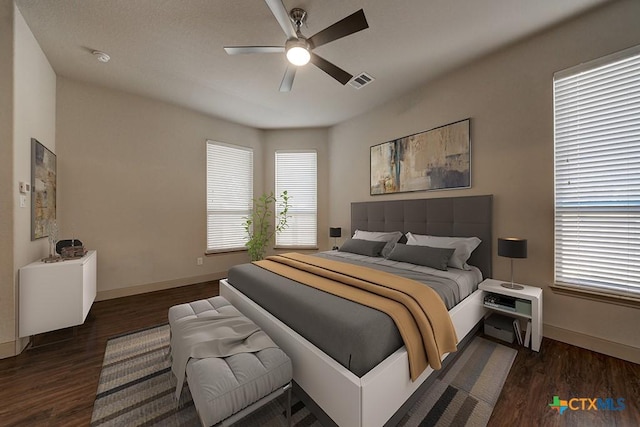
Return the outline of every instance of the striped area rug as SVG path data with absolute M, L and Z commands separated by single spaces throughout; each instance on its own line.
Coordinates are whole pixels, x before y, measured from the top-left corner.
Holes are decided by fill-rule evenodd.
M 108 341 L 92 416 L 91 426 L 177 426 L 184 427 L 200 425 L 186 382 L 179 402 L 174 400 L 175 380 L 170 370 L 169 349 L 169 325 L 164 325 L 113 338 Z M 475 337 L 453 363 L 419 399 L 398 425 L 405 426 L 486 426 L 517 352 L 515 350 L 480 337 Z M 236 425 L 245 427 L 256 426 L 285 426 L 284 405 L 284 396 L 262 408 Z M 321 426 L 314 415 L 294 397 L 292 412 L 292 426 Z

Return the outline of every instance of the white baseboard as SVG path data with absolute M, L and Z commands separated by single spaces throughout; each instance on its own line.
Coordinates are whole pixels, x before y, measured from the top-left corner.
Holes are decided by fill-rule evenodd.
M 19 338 L 15 341 L 11 341 L 3 343 L 0 343 L 0 359 L 12 357 L 17 355 L 21 353 L 25 349 L 29 342 L 29 337 L 25 337 L 23 338 Z
M 15 356 L 16 354 L 15 349 L 16 351 L 16 342 L 14 341 L 10 341 L 8 342 L 0 343 L 0 359 L 2 359 Z
M 581 333 L 546 324 L 543 327 L 545 337 L 590 350 L 632 362 L 640 364 L 640 348 L 630 346 Z
M 228 275 L 226 271 L 204 275 L 166 281 L 139 285 L 116 289 L 102 291 L 98 291 L 96 297 L 96 301 L 100 301 L 146 293 L 163 290 L 200 283 L 210 281 L 216 281 L 224 278 Z

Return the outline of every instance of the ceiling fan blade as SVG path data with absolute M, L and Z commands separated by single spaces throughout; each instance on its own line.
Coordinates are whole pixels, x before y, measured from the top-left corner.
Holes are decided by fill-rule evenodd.
M 343 85 L 349 82 L 353 76 L 340 68 L 319 56 L 311 52 L 310 62 L 328 74 Z
M 288 39 L 296 39 L 297 35 L 289 16 L 288 12 L 281 0 L 265 0 L 272 13 L 280 25 L 286 35 Z
M 364 12 L 361 8 L 360 10 L 346 17 L 312 36 L 308 40 L 314 48 L 365 29 L 369 28 Z
M 291 90 L 296 72 L 297 67 L 292 65 L 288 65 L 284 76 L 280 86 L 280 92 L 288 92 Z
M 231 55 L 244 54 L 267 53 L 284 53 L 286 49 L 282 46 L 236 46 L 232 47 L 224 47 L 224 49 L 227 53 Z

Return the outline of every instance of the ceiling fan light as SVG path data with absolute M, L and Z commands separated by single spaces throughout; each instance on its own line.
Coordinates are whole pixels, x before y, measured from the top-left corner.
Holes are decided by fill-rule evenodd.
M 310 54 L 308 50 L 304 47 L 298 46 L 293 46 L 287 50 L 286 55 L 289 62 L 297 66 L 301 66 L 305 65 L 309 62 L 310 58 Z

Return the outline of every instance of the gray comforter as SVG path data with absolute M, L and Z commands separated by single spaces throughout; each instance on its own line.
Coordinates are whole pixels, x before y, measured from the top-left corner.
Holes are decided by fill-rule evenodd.
M 253 264 L 243 264 L 232 267 L 229 271 L 228 282 L 236 288 L 357 376 L 361 377 L 404 344 L 392 319 L 382 312 L 304 285 L 265 270 Z M 388 266 L 374 265 L 354 260 L 347 260 L 322 253 L 317 256 L 362 265 L 383 270 L 410 278 L 429 285 L 438 293 L 449 308 L 457 303 L 456 296 L 458 286 L 453 280 L 400 269 Z

